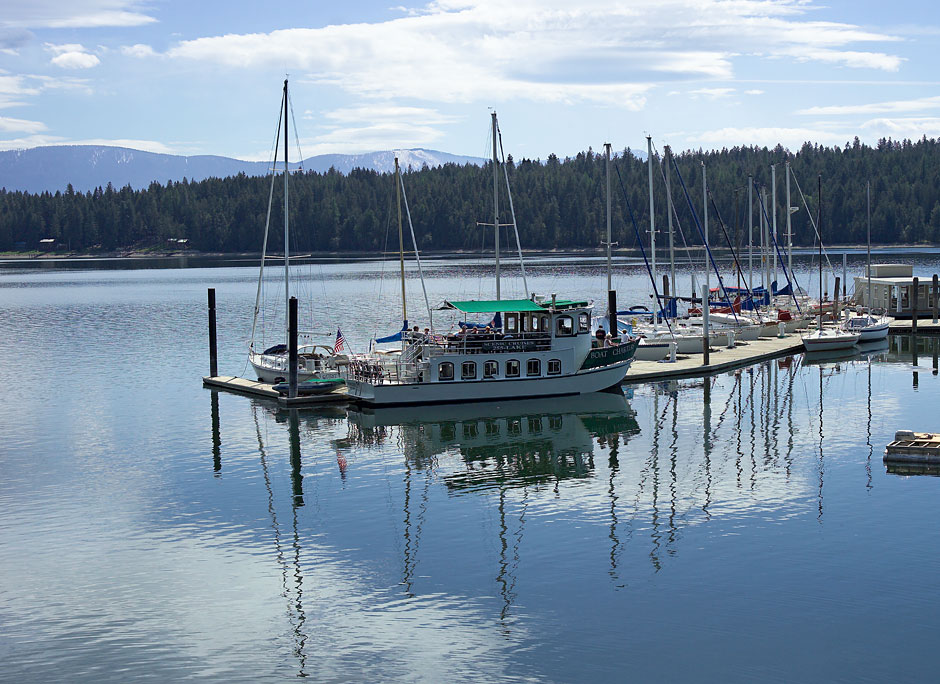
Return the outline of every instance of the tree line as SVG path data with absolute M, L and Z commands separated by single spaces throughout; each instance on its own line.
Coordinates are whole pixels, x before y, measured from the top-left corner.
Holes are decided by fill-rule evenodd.
M 695 217 L 702 224 L 702 162 L 715 206 L 708 209 L 711 244 L 723 241 L 719 219 L 733 240 L 746 241 L 748 226 L 748 175 L 767 193 L 766 213 L 771 216 L 771 165 L 776 165 L 778 234 L 784 235 L 786 222 L 784 162 L 789 162 L 795 179 L 791 184 L 793 242 L 798 245 L 815 245 L 815 233 L 809 218 L 819 215 L 824 243 L 865 243 L 867 226 L 866 182 L 871 181 L 871 240 L 877 244 L 940 243 L 940 140 L 924 138 L 918 141 L 882 139 L 874 148 L 856 140 L 840 148 L 806 144 L 794 153 L 782 147 L 737 147 L 715 151 L 687 151 L 676 155 L 671 181 L 678 231 L 675 243 L 702 244 Z M 37 248 L 40 240 L 51 239 L 72 251 L 159 249 L 175 244 L 206 252 L 260 252 L 272 179 L 240 175 L 223 179 L 154 183 L 145 189 L 104 187 L 85 193 L 73 191 L 35 194 L 0 190 L 0 251 Z M 590 149 L 564 161 L 551 154 L 546 161 L 506 159 L 514 211 L 524 249 L 562 249 L 599 248 L 606 233 L 605 156 Z M 398 250 L 394 176 L 358 168 L 345 175 L 336 171 L 292 173 L 290 185 L 291 250 L 301 252 Z M 490 162 L 483 166 L 450 164 L 435 168 L 408 169 L 403 173 L 405 192 L 420 250 L 477 250 L 493 247 L 493 170 Z M 613 239 L 623 248 L 636 245 L 635 222 L 645 242 L 649 235 L 648 166 L 627 148 L 613 156 L 611 174 Z M 270 218 L 269 252 L 283 250 L 283 183 L 276 182 Z M 665 228 L 666 198 L 662 165 L 654 163 L 654 202 L 657 225 Z M 503 173 L 500 166 L 499 224 L 512 222 Z M 757 240 L 760 206 L 753 192 L 754 235 Z M 821 177 L 822 205 L 820 210 L 816 177 Z M 504 246 L 512 229 L 502 227 Z M 807 205 L 795 187 L 798 181 Z

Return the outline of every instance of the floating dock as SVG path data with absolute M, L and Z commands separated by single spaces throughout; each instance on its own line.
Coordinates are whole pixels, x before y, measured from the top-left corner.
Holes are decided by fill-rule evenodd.
M 887 445 L 883 461 L 887 463 L 932 464 L 940 464 L 940 434 L 930 433 L 919 433 L 907 430 L 901 430 L 896 432 L 894 441 Z
M 940 335 L 940 322 L 934 324 L 932 318 L 928 317 L 921 317 L 917 323 L 917 334 L 936 335 Z M 909 335 L 913 333 L 913 324 L 911 319 L 892 319 L 889 325 L 889 333 L 894 334 L 905 334 Z
M 203 377 L 203 384 L 207 387 L 220 389 L 250 396 L 258 397 L 276 401 L 281 405 L 290 407 L 315 406 L 327 404 L 349 403 L 351 400 L 345 387 L 340 388 L 324 394 L 301 396 L 290 398 L 282 395 L 272 388 L 271 384 L 249 380 L 233 376 Z
M 689 377 L 701 377 L 749 365 L 777 357 L 799 353 L 803 351 L 802 339 L 799 333 L 789 333 L 783 337 L 761 338 L 754 341 L 736 342 L 734 348 L 710 347 L 710 364 L 704 365 L 704 354 L 686 355 L 678 356 L 676 362 L 660 361 L 633 361 L 623 383 L 628 384 Z

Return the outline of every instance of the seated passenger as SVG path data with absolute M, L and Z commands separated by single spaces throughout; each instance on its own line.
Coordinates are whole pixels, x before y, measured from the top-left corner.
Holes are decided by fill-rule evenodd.
M 597 348 L 605 346 L 606 332 L 599 327 L 595 333 L 595 338 L 592 342 L 592 347 Z

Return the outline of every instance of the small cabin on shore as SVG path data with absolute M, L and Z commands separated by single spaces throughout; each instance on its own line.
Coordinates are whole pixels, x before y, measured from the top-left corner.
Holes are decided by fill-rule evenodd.
M 890 316 L 897 318 L 911 318 L 914 299 L 914 284 L 913 267 L 908 264 L 871 264 L 871 302 L 868 301 L 868 280 L 866 276 L 856 276 L 853 302 L 872 310 L 883 310 Z M 936 295 L 932 290 L 932 275 L 918 277 L 917 294 L 918 315 L 930 316 Z

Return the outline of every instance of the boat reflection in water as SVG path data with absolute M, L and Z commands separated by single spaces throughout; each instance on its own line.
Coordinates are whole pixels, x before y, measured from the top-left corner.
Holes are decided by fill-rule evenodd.
M 521 400 L 485 404 L 475 403 L 420 407 L 378 408 L 353 408 L 348 411 L 351 443 L 363 446 L 382 445 L 394 435 L 399 439 L 409 463 L 420 468 L 430 465 L 441 454 L 452 451 L 460 454 L 466 466 L 465 471 L 449 473 L 443 481 L 450 490 L 524 484 L 589 476 L 594 468 L 594 442 L 614 449 L 640 431 L 635 415 L 622 392 L 599 392 L 575 397 Z

